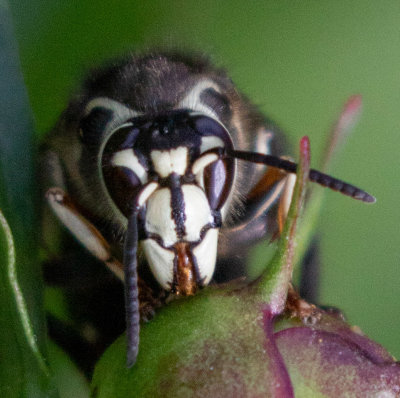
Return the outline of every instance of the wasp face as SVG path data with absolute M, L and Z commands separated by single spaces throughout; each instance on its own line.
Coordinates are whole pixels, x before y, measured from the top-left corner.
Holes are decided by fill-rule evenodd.
M 157 55 L 138 57 L 102 71 L 87 81 L 81 94 L 71 102 L 52 135 L 51 140 L 61 162 L 66 185 L 73 199 L 113 246 L 115 236 L 125 236 L 128 218 L 139 202 L 141 207 L 138 218 L 138 233 L 140 243 L 153 274 L 163 288 L 179 294 L 193 294 L 197 288 L 209 284 L 216 264 L 219 230 L 234 213 L 232 204 L 238 202 L 239 196 L 249 190 L 251 180 L 257 180 L 265 166 L 247 167 L 250 174 L 243 185 L 243 173 L 237 173 L 236 162 L 231 158 L 223 158 L 217 154 L 237 146 L 248 150 L 259 144 L 266 153 L 273 133 L 265 131 L 260 118 L 251 115 L 252 110 L 240 96 L 231 82 L 222 71 L 213 68 L 209 63 L 199 59 L 197 63 L 183 56 Z M 247 127 L 261 132 L 257 143 L 246 139 L 242 133 Z
M 176 110 L 152 117 L 142 116 L 130 119 L 121 127 L 114 130 L 107 139 L 102 154 L 102 171 L 106 187 L 111 198 L 123 215 L 128 218 L 134 206 L 139 206 L 139 238 L 153 274 L 163 288 L 182 295 L 189 295 L 194 293 L 198 287 L 208 284 L 213 274 L 216 261 L 218 233 L 222 221 L 221 211 L 228 198 L 234 175 L 234 163 L 232 159 L 220 159 L 217 153 L 233 146 L 228 132 L 221 123 L 205 115 L 188 110 Z

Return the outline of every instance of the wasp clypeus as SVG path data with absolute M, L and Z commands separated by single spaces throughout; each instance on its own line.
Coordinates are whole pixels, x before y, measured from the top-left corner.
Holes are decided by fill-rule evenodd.
M 131 57 L 94 72 L 85 82 L 79 94 L 72 100 L 49 136 L 45 156 L 48 202 L 59 219 L 86 248 L 125 281 L 125 296 L 128 348 L 127 356 L 128 366 L 134 364 L 138 352 L 139 318 L 139 298 L 137 268 L 139 243 L 154 277 L 162 288 L 177 295 L 191 295 L 211 281 L 215 270 L 227 263 L 232 265 L 232 275 L 249 247 L 268 233 L 277 233 L 287 210 L 287 199 L 291 194 L 296 164 L 282 157 L 285 153 L 282 147 L 283 136 L 277 126 L 263 116 L 251 102 L 239 92 L 223 71 L 212 66 L 205 58 L 171 53 L 151 53 Z M 313 169 L 309 176 L 310 180 L 365 202 L 373 202 L 374 198 L 362 190 Z

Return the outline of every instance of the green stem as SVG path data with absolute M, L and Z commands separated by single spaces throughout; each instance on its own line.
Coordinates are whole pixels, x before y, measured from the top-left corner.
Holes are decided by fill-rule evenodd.
M 295 240 L 298 220 L 303 207 L 310 166 L 310 153 L 309 138 L 306 136 L 300 140 L 300 157 L 298 166 L 296 182 L 289 211 L 276 253 L 270 265 L 258 281 L 257 290 L 261 297 L 263 302 L 268 303 L 273 315 L 277 315 L 283 311 L 287 295 L 289 284 L 291 280 L 293 269 L 295 248 L 296 244 Z

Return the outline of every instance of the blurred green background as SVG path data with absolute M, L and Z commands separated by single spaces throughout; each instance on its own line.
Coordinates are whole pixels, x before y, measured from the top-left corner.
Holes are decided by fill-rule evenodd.
M 363 94 L 364 110 L 361 120 L 334 166 L 333 174 L 366 189 L 379 199 L 376 205 L 368 206 L 333 193 L 328 193 L 320 223 L 323 260 L 321 302 L 341 308 L 352 322 L 400 359 L 400 309 L 397 301 L 400 288 L 400 208 L 398 204 L 400 195 L 398 151 L 400 147 L 400 2 L 396 0 L 375 2 L 366 0 L 268 1 L 110 1 L 32 0 L 13 0 L 11 5 L 25 80 L 34 114 L 37 132 L 40 136 L 51 127 L 86 70 L 111 56 L 142 48 L 171 46 L 200 50 L 212 55 L 218 64 L 225 66 L 240 89 L 286 130 L 293 147 L 303 134 L 310 135 L 314 166 L 321 152 L 327 130 L 350 94 Z

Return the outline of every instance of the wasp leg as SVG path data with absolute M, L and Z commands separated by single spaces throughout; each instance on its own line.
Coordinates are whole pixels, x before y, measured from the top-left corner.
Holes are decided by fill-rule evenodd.
M 99 260 L 106 264 L 106 265 L 122 282 L 124 279 L 124 266 L 118 259 L 113 256 L 109 244 L 95 226 L 80 213 L 67 194 L 61 188 L 50 188 L 46 195 L 48 201 L 51 207 L 58 218 L 87 250 Z M 159 307 L 164 303 L 166 295 L 165 291 L 161 290 L 156 292 L 154 288 L 150 287 L 148 283 L 139 277 L 138 282 L 140 294 L 140 311 L 142 319 L 147 320 L 151 319 L 154 314 L 154 310 Z
M 345 315 L 341 310 L 336 307 L 321 305 L 319 301 L 320 279 L 320 242 L 317 234 L 313 239 L 301 264 L 301 275 L 299 285 L 299 296 L 308 303 L 315 303 L 321 309 L 340 320 L 345 321 L 346 319 Z
M 292 284 L 289 284 L 287 299 L 285 306 L 285 310 L 287 314 L 291 317 L 296 317 L 300 319 L 304 324 L 313 325 L 319 321 L 323 312 L 315 305 L 310 303 L 304 299 L 297 293 Z
M 315 303 L 319 303 L 320 277 L 320 259 L 320 244 L 318 236 L 314 236 L 308 249 L 300 265 L 301 269 L 299 285 L 299 293 L 302 298 L 309 302 Z
M 50 206 L 58 218 L 87 250 L 98 259 L 106 264 L 109 269 L 120 279 L 124 280 L 123 266 L 121 262 L 112 255 L 110 246 L 96 227 L 81 214 L 67 194 L 60 188 L 51 188 L 46 192 L 46 197 Z

